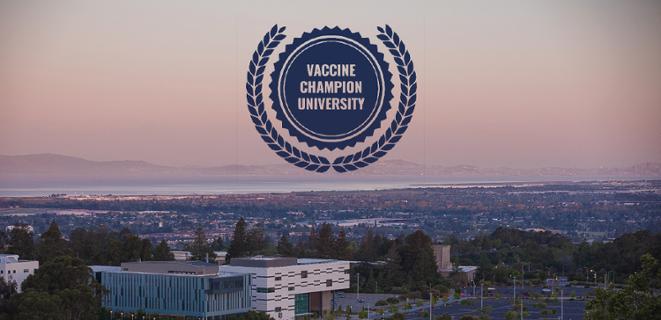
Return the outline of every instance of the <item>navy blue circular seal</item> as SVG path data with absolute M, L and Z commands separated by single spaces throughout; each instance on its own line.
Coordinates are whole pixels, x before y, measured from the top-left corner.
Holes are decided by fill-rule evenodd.
M 392 97 L 392 76 L 382 54 L 378 50 L 368 39 L 347 29 L 325 27 L 307 32 L 287 46 L 274 65 L 270 83 L 272 105 L 277 117 L 292 136 L 311 147 L 331 150 L 354 146 L 372 135 L 386 117 Z

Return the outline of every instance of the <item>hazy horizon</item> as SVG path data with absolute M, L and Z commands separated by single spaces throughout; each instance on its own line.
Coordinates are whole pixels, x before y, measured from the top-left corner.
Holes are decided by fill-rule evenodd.
M 328 7 L 322 2 L 296 1 L 287 2 L 245 1 L 230 4 L 212 1 L 114 1 L 110 2 L 73 0 L 54 2 L 12 0 L 0 2 L 0 155 L 53 153 L 99 161 L 138 160 L 170 166 L 218 166 L 234 164 L 284 164 L 260 139 L 251 122 L 245 104 L 244 84 L 248 61 L 260 37 L 275 23 L 287 26 L 287 43 L 305 31 L 325 25 L 347 27 L 375 40 L 376 25 L 391 24 L 412 52 L 419 79 L 419 102 L 410 129 L 386 159 L 411 161 L 425 165 L 474 165 L 484 167 L 622 167 L 661 160 L 661 1 L 565 1 L 537 2 L 509 0 L 505 2 L 415 1 L 405 3 L 390 1 L 340 1 Z

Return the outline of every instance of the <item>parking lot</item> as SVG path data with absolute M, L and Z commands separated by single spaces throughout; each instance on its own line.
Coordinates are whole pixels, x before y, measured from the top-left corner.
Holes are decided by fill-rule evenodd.
M 586 302 L 594 295 L 594 288 L 574 287 L 564 287 L 561 302 L 559 290 L 552 296 L 550 290 L 544 290 L 540 287 L 516 288 L 516 302 L 523 301 L 524 319 L 559 319 L 562 312 L 562 319 L 569 320 L 579 320 L 583 318 Z M 457 319 L 464 315 L 479 315 L 481 311 L 480 302 L 480 287 L 475 288 L 475 296 L 473 296 L 473 287 L 468 288 L 462 288 L 462 296 L 458 299 L 451 298 L 445 303 L 441 300 L 432 308 L 433 316 L 439 316 L 445 314 Z M 488 290 L 485 286 L 484 290 L 483 309 L 489 315 L 490 319 L 499 320 L 504 320 L 508 312 L 513 310 L 519 312 L 520 307 L 515 308 L 513 303 L 514 287 L 499 287 Z M 371 307 L 370 319 L 381 319 L 391 315 L 387 307 L 374 307 L 376 302 L 397 295 L 387 294 L 360 294 L 360 302 L 356 293 L 343 293 L 336 296 L 336 307 L 341 305 L 344 310 L 350 305 L 355 313 L 365 307 Z M 407 309 L 404 302 L 398 305 L 398 312 L 403 313 L 407 319 L 429 319 L 428 315 L 429 305 L 427 300 L 412 301 Z M 383 315 L 378 314 L 377 310 L 383 310 Z

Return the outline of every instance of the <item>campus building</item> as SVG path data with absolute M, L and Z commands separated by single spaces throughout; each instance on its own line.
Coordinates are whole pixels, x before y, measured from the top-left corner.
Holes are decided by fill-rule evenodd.
M 4 279 L 8 283 L 16 283 L 17 292 L 21 293 L 21 286 L 24 280 L 30 275 L 34 274 L 39 267 L 39 262 L 31 260 L 20 260 L 19 255 L 9 254 L 0 254 L 0 277 Z
M 150 314 L 154 314 L 181 317 L 191 317 L 203 319 L 221 319 L 226 315 L 248 312 L 251 308 L 250 275 L 225 272 L 220 273 L 217 264 L 194 261 L 150 261 L 122 263 L 120 267 L 108 266 L 91 266 L 95 278 L 109 291 L 103 297 L 103 306 L 116 314 L 131 314 L 140 311 Z
M 258 256 L 247 258 L 232 258 L 230 264 L 221 266 L 219 270 L 224 271 L 242 273 L 250 273 L 252 278 L 252 309 L 265 312 L 275 319 L 293 319 L 322 314 L 334 309 L 334 290 L 348 289 L 350 285 L 350 265 L 348 261 L 321 259 L 300 259 L 289 257 L 267 257 Z

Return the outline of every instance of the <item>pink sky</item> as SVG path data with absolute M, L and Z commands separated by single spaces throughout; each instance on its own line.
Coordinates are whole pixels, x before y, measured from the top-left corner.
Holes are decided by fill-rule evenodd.
M 136 159 L 171 165 L 205 165 L 281 163 L 259 138 L 250 120 L 245 104 L 244 80 L 249 58 L 261 36 L 275 23 L 288 26 L 289 39 L 315 27 L 340 25 L 375 39 L 376 25 L 391 24 L 409 46 L 419 75 L 419 103 L 409 131 L 388 158 L 409 160 L 426 164 L 535 167 L 540 166 L 622 166 L 661 159 L 661 1 L 410 1 L 341 1 L 337 2 L 307 1 L 238 1 L 232 5 L 221 1 L 42 1 L 10 0 L 0 2 L 0 154 L 57 153 L 97 160 Z

